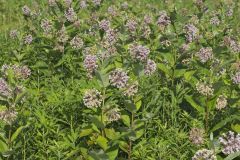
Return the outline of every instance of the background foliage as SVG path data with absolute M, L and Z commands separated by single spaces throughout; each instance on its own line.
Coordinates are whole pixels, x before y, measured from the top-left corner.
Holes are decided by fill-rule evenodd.
M 238 159 L 240 154 L 236 150 L 235 154 L 224 154 L 219 138 L 224 133 L 232 131 L 236 134 L 240 132 L 240 116 L 239 107 L 240 103 L 239 88 L 240 80 L 236 83 L 234 78 L 240 70 L 239 19 L 240 13 L 238 0 L 204 1 L 202 5 L 190 0 L 177 1 L 171 0 L 164 1 L 152 0 L 134 0 L 128 1 L 128 10 L 121 7 L 123 0 L 110 1 L 104 0 L 99 7 L 88 1 L 88 7 L 84 9 L 80 8 L 79 1 L 73 1 L 72 6 L 76 12 L 80 25 L 67 21 L 64 14 L 68 8 L 64 2 L 60 0 L 57 9 L 48 5 L 48 1 L 17 0 L 0 0 L 0 65 L 27 65 L 31 70 L 31 75 L 27 80 L 19 81 L 13 78 L 12 86 L 23 85 L 26 89 L 24 101 L 17 103 L 14 109 L 17 113 L 14 121 L 10 124 L 0 119 L 0 159 L 109 159 L 120 159 L 153 160 L 157 159 L 170 160 L 180 159 L 184 160 L 191 159 L 197 151 L 204 148 L 213 150 L 218 159 Z M 109 76 L 117 68 L 123 68 L 129 77 L 129 85 L 138 82 L 138 92 L 132 96 L 125 96 L 124 92 L 129 86 L 119 89 L 111 84 Z M 109 47 L 103 47 L 107 32 L 98 28 L 99 22 L 105 19 L 109 20 L 113 29 L 118 33 L 116 42 L 112 44 L 116 50 L 115 54 L 105 59 L 99 59 L 99 55 L 109 51 Z M 148 61 L 141 62 L 132 57 L 129 48 L 136 43 L 150 49 L 148 57 L 156 63 L 156 71 L 149 76 L 144 72 Z M 84 100 L 86 92 L 93 88 L 97 89 L 102 95 L 101 107 L 86 107 Z M 98 57 L 97 68 L 91 78 L 84 64 L 85 57 L 89 53 Z M 199 31 L 197 40 L 187 41 L 186 24 L 194 24 Z M 203 62 L 202 57 L 198 56 L 200 48 L 211 47 L 213 56 Z M 40 25 L 43 19 L 51 20 L 54 30 L 46 35 Z M 161 10 L 165 10 L 171 22 L 164 27 L 158 24 Z M 70 40 L 77 35 L 83 40 L 83 47 L 77 50 L 71 46 Z M 191 138 L 191 132 L 194 127 L 205 132 L 201 135 L 193 135 L 194 139 L 200 138 L 201 144 L 194 144 Z M 61 43 L 58 39 L 63 33 L 58 34 L 63 24 L 66 28 L 66 32 L 69 37 L 68 42 Z M 136 31 L 130 32 L 126 23 L 132 19 L 137 22 Z M 109 115 L 115 107 L 120 118 L 115 121 L 109 120 Z M 30 16 L 23 15 L 22 8 L 25 4 L 35 13 Z M 217 107 L 220 96 L 227 98 L 227 103 L 221 110 Z M 9 101 L 2 100 L 0 104 L 1 113 L 7 108 L 11 108 Z M 9 32 L 15 29 L 19 30 L 17 38 L 11 38 Z M 153 18 L 149 24 L 144 23 L 144 15 L 149 15 Z M 29 45 L 23 42 L 29 33 L 33 38 Z M 212 17 L 219 18 L 220 24 L 211 23 Z M 150 35 L 144 36 L 145 27 L 149 27 Z M 234 13 L 230 16 L 226 15 L 230 7 Z M 230 37 L 232 41 L 230 45 L 226 42 L 226 37 Z M 116 15 L 109 10 L 109 6 L 116 10 Z M 240 146 L 240 140 L 235 140 L 236 147 Z M 64 46 L 63 52 L 58 48 Z M 5 72 L 1 71 L 2 78 Z M 11 76 L 6 79 L 10 82 Z M 206 91 L 206 86 L 211 88 Z M 86 47 L 89 50 L 86 55 Z M 201 83 L 204 87 L 198 87 Z M 188 46 L 183 49 L 184 44 Z

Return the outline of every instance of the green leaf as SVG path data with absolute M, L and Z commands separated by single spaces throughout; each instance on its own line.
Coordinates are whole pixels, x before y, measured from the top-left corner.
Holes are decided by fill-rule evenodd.
M 165 66 L 167 65 L 159 63 L 157 66 L 159 66 L 157 67 L 167 75 L 165 76 L 171 76 L 172 75 L 172 71 Z
M 136 103 L 136 107 L 137 111 L 139 110 L 142 104 L 142 101 L 140 100 Z
M 82 129 L 80 132 L 79 138 L 90 135 L 93 131 L 93 129 L 91 128 L 84 128 L 86 129 Z
M 224 160 L 232 160 L 238 157 L 240 157 L 240 151 L 235 153 L 234 153 L 227 156 Z
M 124 102 L 127 110 L 130 112 L 132 112 L 132 113 L 137 111 L 137 109 L 135 105 L 134 106 L 133 102 L 129 100 L 125 100 Z
M 98 136 L 97 141 L 96 139 L 97 144 L 105 150 L 108 148 L 108 143 L 107 145 L 108 141 L 108 140 L 102 136 Z
M 101 151 L 90 151 L 90 155 L 93 159 L 94 160 L 108 160 L 108 156 L 105 154 L 103 150 L 99 150 Z M 90 158 L 89 160 L 91 160 Z
M 130 127 L 130 119 L 128 115 L 123 115 L 122 113 L 121 118 L 123 122 L 126 126 Z
M 72 150 L 70 153 L 66 154 L 66 158 L 64 159 L 68 159 L 79 153 L 80 149 L 74 149 L 76 150 Z
M 119 142 L 119 146 L 124 152 L 128 153 L 128 149 L 129 147 L 127 143 L 123 141 L 121 141 Z
M 186 81 L 190 81 L 191 80 L 193 75 L 196 71 L 194 70 L 192 71 L 188 71 L 184 73 L 184 77 Z
M 185 95 L 185 100 L 189 103 L 190 103 L 192 107 L 196 109 L 198 112 L 202 114 L 203 112 L 204 114 L 204 108 L 200 106 L 193 100 L 192 96 Z
M 108 155 L 109 159 L 110 160 L 115 160 L 118 155 L 118 151 L 119 149 L 118 145 L 116 145 L 106 150 L 106 154 Z
M 6 143 L 1 140 L 0 141 L 0 153 L 6 152 L 8 149 L 8 147 Z
M 103 129 L 104 128 L 104 124 L 100 121 L 98 117 L 94 116 L 91 116 L 90 119 L 92 122 L 93 123 L 99 128 Z
M 106 88 L 109 84 L 109 82 L 108 75 L 103 73 L 99 71 L 96 72 L 96 77 L 100 83 L 99 83 L 102 87 Z
M 174 76 L 175 78 L 179 78 L 183 76 L 184 76 L 184 75 L 186 71 L 186 69 L 176 69 L 174 72 Z
M 22 126 L 20 127 L 15 131 L 11 137 L 11 142 L 13 142 L 18 136 L 23 129 L 27 127 L 26 126 Z
M 111 140 L 119 139 L 118 138 L 119 135 L 118 132 L 114 132 L 116 131 L 112 128 L 109 129 L 105 128 L 106 137 L 110 139 Z
M 236 125 L 232 124 L 231 127 L 235 132 L 240 133 L 240 124 L 234 124 Z
M 236 119 L 237 120 L 239 120 L 240 119 L 240 115 L 234 115 L 230 116 L 222 120 L 213 127 L 210 131 L 211 132 L 213 132 L 221 128 L 227 124 L 227 123 L 231 122 Z

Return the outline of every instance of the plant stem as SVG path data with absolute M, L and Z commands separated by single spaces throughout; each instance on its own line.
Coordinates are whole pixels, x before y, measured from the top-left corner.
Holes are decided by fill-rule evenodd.
M 104 120 L 103 119 L 104 115 L 103 108 L 105 105 L 105 92 L 106 92 L 104 87 L 103 92 L 103 99 L 101 111 L 101 121 L 104 126 Z M 104 129 L 105 128 L 101 129 L 101 134 L 104 138 Z
M 205 129 L 206 133 L 208 133 L 209 119 L 209 111 L 207 101 L 208 103 L 208 98 L 206 99 L 205 110 Z
M 131 160 L 132 148 L 132 142 L 129 138 L 129 148 L 128 155 L 128 159 Z M 133 129 L 134 118 L 134 114 L 132 111 L 131 116 L 131 126 L 130 127 L 132 131 Z

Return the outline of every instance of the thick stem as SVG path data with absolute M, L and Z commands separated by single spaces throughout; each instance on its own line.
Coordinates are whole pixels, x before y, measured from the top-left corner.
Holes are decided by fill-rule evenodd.
M 209 123 L 209 114 L 208 103 L 207 105 L 208 101 L 208 97 L 206 100 L 205 107 L 205 129 L 206 133 L 208 133 Z
M 103 94 L 103 99 L 101 111 L 101 120 L 102 124 L 104 124 L 104 120 L 103 119 L 104 115 L 103 108 L 105 105 L 105 89 L 104 87 Z M 104 129 L 105 128 L 101 129 L 101 134 L 104 138 Z
M 132 148 L 132 142 L 129 138 L 129 148 L 128 155 L 128 159 L 131 160 Z M 134 119 L 134 114 L 132 111 L 131 116 L 131 127 L 130 125 L 131 129 L 132 131 L 133 129 L 134 125 L 133 127 Z

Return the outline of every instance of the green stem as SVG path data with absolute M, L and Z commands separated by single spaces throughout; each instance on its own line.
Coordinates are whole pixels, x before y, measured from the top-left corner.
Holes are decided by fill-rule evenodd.
M 102 124 L 104 124 L 104 120 L 103 119 L 104 115 L 103 108 L 105 105 L 105 92 L 106 92 L 104 87 L 103 94 L 103 99 L 101 111 L 101 120 Z M 105 128 L 101 129 L 101 134 L 104 138 L 104 129 Z
M 207 102 L 208 104 L 208 99 L 207 97 L 205 104 L 206 102 L 205 107 L 205 129 L 206 133 L 208 133 L 209 125 L 209 110 Z
M 128 159 L 131 160 L 132 148 L 132 142 L 129 138 L 129 148 L 128 155 Z M 131 127 L 130 125 L 131 129 L 132 131 L 133 129 L 134 125 L 133 127 L 134 119 L 134 114 L 132 111 L 131 116 Z

